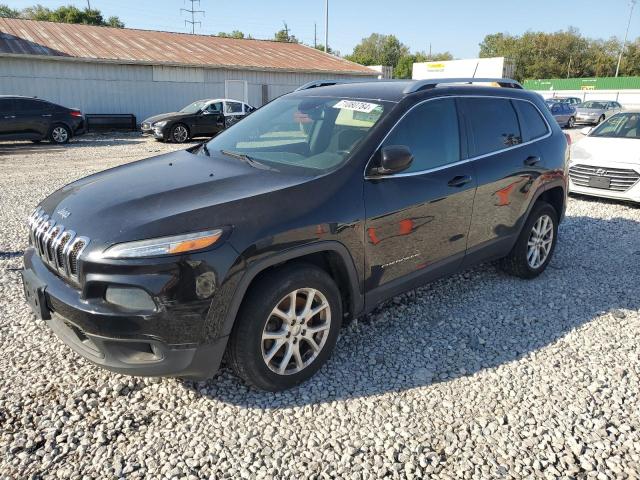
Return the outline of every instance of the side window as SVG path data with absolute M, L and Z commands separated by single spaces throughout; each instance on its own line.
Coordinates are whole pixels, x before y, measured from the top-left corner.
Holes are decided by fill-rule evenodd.
M 505 149 L 522 143 L 522 138 L 516 113 L 510 100 L 487 97 L 481 98 L 465 98 L 461 100 L 465 107 L 465 114 L 468 121 L 469 135 L 471 142 L 471 156 L 478 156 Z
M 384 142 L 383 146 L 394 145 L 403 145 L 409 147 L 414 157 L 413 163 L 404 173 L 417 172 L 434 168 L 457 162 L 461 159 L 458 118 L 455 100 L 448 98 L 426 102 L 416 107 L 408 113 L 394 129 Z
M 513 104 L 515 106 L 521 126 L 523 141 L 530 141 L 542 137 L 548 133 L 548 127 L 537 108 L 529 102 L 525 101 L 514 101 Z
M 210 104 L 209 104 L 207 108 L 206 107 L 207 112 L 212 113 L 222 113 L 222 102 L 218 102 Z
M 238 102 L 234 102 L 228 101 L 230 102 L 226 102 L 226 108 L 225 113 L 229 113 L 234 114 L 242 113 L 242 104 Z

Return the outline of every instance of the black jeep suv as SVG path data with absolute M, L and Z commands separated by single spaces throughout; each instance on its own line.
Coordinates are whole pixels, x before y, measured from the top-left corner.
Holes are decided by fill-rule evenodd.
M 317 371 L 332 353 L 342 321 L 366 313 L 382 301 L 424 283 L 479 263 L 498 259 L 505 270 L 524 279 L 543 273 L 552 257 L 567 197 L 567 139 L 538 95 L 522 90 L 514 80 L 494 80 L 502 88 L 470 84 L 490 79 L 430 81 L 380 81 L 305 88 L 275 100 L 205 144 L 114 168 L 72 183 L 45 199 L 29 219 L 30 247 L 25 251 L 23 276 L 26 297 L 37 314 L 77 353 L 105 368 L 135 375 L 164 375 L 203 379 L 214 375 L 225 353 L 228 364 L 248 383 L 266 390 L 280 390 L 300 383 Z

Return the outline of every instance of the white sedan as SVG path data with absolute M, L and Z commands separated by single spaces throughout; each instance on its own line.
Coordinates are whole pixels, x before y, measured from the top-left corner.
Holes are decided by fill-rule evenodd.
M 594 129 L 587 127 L 581 131 L 588 136 L 573 144 L 571 150 L 571 158 L 569 166 L 570 192 L 588 195 L 636 202 L 640 202 L 640 111 L 627 111 L 614 115 Z

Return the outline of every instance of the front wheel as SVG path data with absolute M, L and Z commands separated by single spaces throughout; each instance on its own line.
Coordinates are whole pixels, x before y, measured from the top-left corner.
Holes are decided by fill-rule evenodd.
M 570 117 L 567 124 L 567 128 L 571 129 L 574 128 L 575 124 L 575 119 L 574 117 Z
M 335 345 L 341 324 L 342 314 L 340 294 L 335 283 L 327 273 L 316 267 L 304 264 L 294 264 L 268 273 L 252 285 L 242 305 L 229 341 L 228 357 L 230 365 L 237 375 L 250 385 L 269 391 L 285 390 L 299 384 L 314 375 L 329 357 Z
M 183 143 L 188 140 L 190 136 L 188 128 L 182 124 L 177 124 L 172 127 L 170 135 L 171 140 L 176 143 Z
M 55 125 L 52 129 L 49 137 L 52 142 L 58 144 L 67 144 L 71 136 L 70 130 L 64 125 Z
M 548 203 L 539 200 L 535 205 L 526 222 L 515 245 L 507 257 L 501 260 L 500 265 L 507 273 L 526 279 L 530 279 L 538 276 L 545 270 L 553 255 L 557 241 L 558 221 L 558 215 L 555 209 Z
M 604 122 L 605 118 L 606 118 L 604 114 L 602 115 L 601 115 L 596 124 L 597 125 L 602 124 L 600 123 Z

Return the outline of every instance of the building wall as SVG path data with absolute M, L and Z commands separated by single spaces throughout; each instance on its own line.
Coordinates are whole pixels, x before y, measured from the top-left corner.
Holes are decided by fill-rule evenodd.
M 0 95 L 19 95 L 34 96 L 67 106 L 81 109 L 85 113 L 134 113 L 139 122 L 148 117 L 159 113 L 176 111 L 195 100 L 206 98 L 225 97 L 225 80 L 242 80 L 247 82 L 247 102 L 259 108 L 263 103 L 263 85 L 267 85 L 268 100 L 290 92 L 304 83 L 320 79 L 343 78 L 367 78 L 361 76 L 276 72 L 246 71 L 217 69 L 159 66 L 131 65 L 17 58 L 0 58 Z M 372 72 L 372 79 L 377 75 Z

